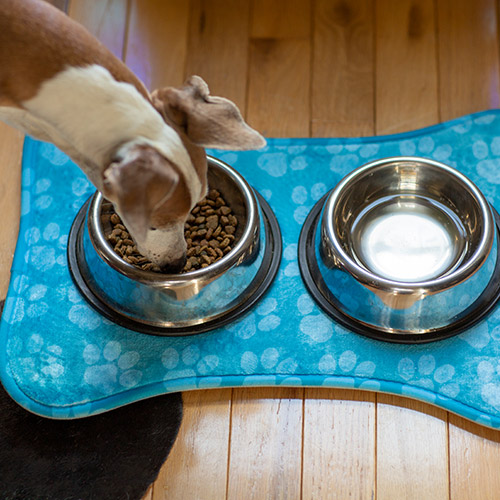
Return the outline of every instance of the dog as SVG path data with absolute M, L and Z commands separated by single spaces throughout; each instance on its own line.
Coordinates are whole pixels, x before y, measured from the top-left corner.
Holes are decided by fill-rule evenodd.
M 83 27 L 43 0 L 0 0 L 0 119 L 34 137 L 54 144 L 69 156 L 83 171 L 89 180 L 114 206 L 142 254 L 164 270 L 179 271 L 184 264 L 186 252 L 184 224 L 192 208 L 207 194 L 207 162 L 204 148 L 231 149 L 259 149 L 265 145 L 265 139 L 245 122 L 235 104 L 227 99 L 210 95 L 208 85 L 198 76 L 191 76 L 181 88 L 168 87 L 149 92 L 134 74 Z

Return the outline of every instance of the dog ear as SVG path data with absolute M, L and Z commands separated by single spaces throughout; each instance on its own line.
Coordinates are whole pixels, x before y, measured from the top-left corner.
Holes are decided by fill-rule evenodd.
M 183 129 L 190 141 L 199 146 L 210 148 L 239 150 L 248 149 L 257 149 L 265 146 L 266 141 L 260 134 L 245 123 L 236 105 L 231 101 L 222 97 L 210 96 L 207 84 L 198 76 L 192 76 L 186 82 L 183 87 L 179 89 L 168 87 L 154 91 L 151 96 L 156 109 L 163 115 Z
M 111 163 L 103 173 L 103 193 L 105 197 L 115 204 L 117 211 L 124 221 L 133 236 L 140 239 L 144 239 L 150 224 L 151 216 L 155 210 L 170 198 L 179 181 L 179 175 L 171 166 L 168 161 L 153 148 L 141 145 L 131 148 L 122 159 Z

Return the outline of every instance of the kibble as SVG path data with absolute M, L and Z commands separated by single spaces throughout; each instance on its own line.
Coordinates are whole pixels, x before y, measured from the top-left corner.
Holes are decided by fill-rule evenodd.
M 198 203 L 191 212 L 185 225 L 185 237 L 187 245 L 187 260 L 182 272 L 188 272 L 207 267 L 217 261 L 230 251 L 234 242 L 238 220 L 219 191 L 211 188 L 207 197 Z M 148 271 L 161 272 L 161 269 L 139 253 L 129 233 L 116 213 L 103 215 L 103 222 L 110 220 L 112 228 L 106 238 L 111 244 L 116 254 L 120 256 L 126 262 L 140 269 Z

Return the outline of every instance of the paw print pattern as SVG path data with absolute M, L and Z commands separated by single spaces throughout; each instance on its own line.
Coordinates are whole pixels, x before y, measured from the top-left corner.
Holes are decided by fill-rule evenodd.
M 491 335 L 489 329 L 489 322 L 481 322 L 472 329 L 461 334 L 457 337 L 465 342 L 471 347 L 475 350 L 479 352 L 489 345 L 491 339 Z
M 262 332 L 266 333 L 275 329 L 280 325 L 281 321 L 280 317 L 273 312 L 277 309 L 278 303 L 275 298 L 266 298 L 260 302 L 255 311 L 248 314 L 241 320 L 226 327 L 228 331 L 234 334 L 238 338 L 244 340 L 251 339 L 258 332 Z
M 421 387 L 431 391 L 435 391 L 443 395 L 454 399 L 460 392 L 460 386 L 454 381 L 455 369 L 451 364 L 444 364 L 438 367 L 434 356 L 430 355 L 422 355 L 416 363 L 410 358 L 406 357 L 401 359 L 398 364 L 397 373 L 399 377 L 409 384 Z
M 43 386 L 50 382 L 56 382 L 65 372 L 64 364 L 62 360 L 62 349 L 59 345 L 48 343 L 40 334 L 33 334 L 24 340 L 18 337 L 13 338 L 9 343 L 8 348 L 11 354 L 16 356 L 16 362 L 26 375 L 32 382 L 36 382 Z
M 15 377 L 36 381 L 32 388 L 46 387 L 62 407 L 86 391 L 94 401 L 161 381 L 163 390 L 231 384 L 230 375 L 235 374 L 243 384 L 304 383 L 303 375 L 313 374 L 326 385 L 338 385 L 339 377 L 352 386 L 384 390 L 384 380 L 400 386 L 403 393 L 414 395 L 422 388 L 490 412 L 500 412 L 500 367 L 498 352 L 500 313 L 494 311 L 488 319 L 450 341 L 454 347 L 449 358 L 440 358 L 440 351 L 428 351 L 392 349 L 348 332 L 322 313 L 302 285 L 297 259 L 298 234 L 312 207 L 347 174 L 356 168 L 378 158 L 401 155 L 419 155 L 462 168 L 478 185 L 495 202 L 500 184 L 500 138 L 494 130 L 500 122 L 498 113 L 470 117 L 433 131 L 377 140 L 347 140 L 295 142 L 288 140 L 270 140 L 267 147 L 257 152 L 221 152 L 214 155 L 238 169 L 274 209 L 283 231 L 283 258 L 278 277 L 267 295 L 242 318 L 216 332 L 191 338 L 157 339 L 126 335 L 87 306 L 68 278 L 66 255 L 70 210 L 61 211 L 55 194 L 65 190 L 67 205 L 75 214 L 95 188 L 58 148 L 48 144 L 37 144 L 38 162 L 56 167 L 48 169 L 25 165 L 22 175 L 23 202 L 21 209 L 26 224 L 21 225 L 20 251 L 4 311 L 9 333 L 7 348 L 11 370 Z M 72 333 L 68 337 L 47 319 L 55 307 Z M 457 360 L 458 351 L 468 355 L 467 363 Z M 355 296 L 352 307 L 363 307 L 363 301 Z M 476 379 L 475 392 L 469 388 L 471 378 Z M 29 272 L 24 276 L 17 275 L 25 265 Z
M 262 374 L 268 374 L 291 375 L 295 373 L 298 367 L 298 362 L 292 357 L 287 357 L 283 360 L 279 348 L 270 347 L 258 354 L 251 351 L 247 351 L 242 354 L 240 361 L 240 366 L 244 373 L 248 375 L 257 373 Z
M 495 137 L 487 142 L 482 139 L 477 139 L 472 146 L 472 151 L 474 156 L 477 161 L 476 172 L 483 178 L 490 183 L 496 185 L 500 184 L 500 137 Z
M 42 228 L 34 227 L 27 230 L 24 235 L 24 240 L 28 246 L 25 255 L 25 262 L 30 264 L 37 270 L 43 272 L 52 271 L 56 266 L 65 267 L 67 264 L 65 255 L 60 255 L 59 251 L 66 248 L 67 235 L 61 235 L 60 226 L 54 222 L 50 222 Z
M 330 166 L 331 171 L 344 176 L 353 170 L 374 159 L 375 159 L 379 152 L 380 146 L 377 144 L 364 144 L 364 145 L 348 143 L 344 145 L 340 144 L 325 147 L 326 152 L 331 155 Z
M 354 375 L 358 377 L 368 378 L 374 375 L 376 368 L 376 364 L 372 361 L 359 361 L 358 356 L 353 350 L 346 350 L 337 356 L 332 353 L 325 354 L 321 357 L 318 363 L 318 368 L 319 372 L 325 375 L 332 375 L 339 372 L 344 375 Z
M 219 356 L 215 354 L 202 354 L 198 346 L 194 345 L 190 345 L 181 350 L 171 347 L 164 350 L 161 356 L 161 362 L 163 366 L 167 371 L 164 377 L 165 381 L 178 378 L 189 378 L 198 376 L 209 376 L 218 366 L 220 362 Z
M 286 277 L 292 278 L 300 276 L 300 272 L 298 264 L 298 257 L 297 253 L 298 249 L 298 246 L 295 242 L 286 246 L 283 251 L 283 259 L 286 264 L 283 272 Z
M 420 138 L 405 140 L 400 142 L 399 150 L 402 156 L 425 156 L 451 165 L 455 162 L 449 160 L 451 155 L 452 155 L 453 149 L 449 144 L 436 145 L 434 139 L 428 136 L 425 136 Z
M 315 308 L 313 300 L 308 294 L 304 293 L 297 299 L 297 308 L 302 317 L 299 324 L 299 330 L 301 335 L 304 336 L 305 341 L 310 344 L 321 344 L 330 340 L 334 332 L 334 324 L 328 317 L 321 313 Z
M 477 367 L 477 375 L 481 384 L 481 397 L 483 401 L 497 410 L 500 411 L 500 361 L 495 358 L 488 358 L 490 359 L 480 361 Z
M 34 184 L 34 171 L 30 168 L 24 168 L 21 183 L 23 191 L 22 194 L 23 200 L 21 210 L 21 216 L 27 215 L 31 211 L 33 207 L 40 211 L 44 211 L 50 208 L 53 203 L 53 197 L 49 192 L 52 182 L 47 178 L 38 179 Z M 40 153 L 41 157 L 54 165 L 61 166 L 66 164 L 69 160 L 67 156 L 51 144 L 45 143 L 40 143 Z M 31 187 L 31 193 L 29 190 Z
M 291 194 L 291 199 L 295 207 L 294 212 L 294 221 L 301 226 L 303 225 L 310 211 L 315 203 L 326 193 L 328 188 L 323 182 L 313 184 L 311 188 L 307 188 L 303 185 L 299 185 L 294 187 Z
M 500 183 L 500 138 L 487 133 L 485 134 L 471 134 L 473 141 L 470 150 L 470 164 L 475 166 L 475 172 L 479 177 L 478 182 L 483 193 L 494 205 L 496 196 L 497 187 Z M 461 135 L 470 133 L 474 126 L 487 126 L 492 124 L 496 118 L 496 114 L 484 114 L 474 118 L 472 117 L 464 120 L 452 128 L 455 133 Z M 471 172 L 470 176 L 473 177 L 474 172 Z M 482 180 L 487 182 L 481 183 Z
M 307 169 L 308 163 L 308 157 L 302 154 L 308 147 L 299 145 L 297 146 L 280 146 L 273 148 L 275 152 L 269 152 L 269 146 L 264 149 L 257 159 L 257 164 L 259 168 L 273 178 L 281 178 L 290 170 L 294 171 Z
M 102 394 L 110 394 L 121 388 L 131 388 L 137 385 L 141 380 L 143 375 L 142 371 L 137 368 L 141 357 L 137 351 L 130 351 L 122 352 L 122 347 L 120 343 L 116 341 L 109 341 L 102 350 L 96 344 L 89 344 L 84 348 L 83 355 L 83 360 L 87 366 L 84 373 L 84 381 Z
M 97 329 L 103 322 L 102 318 L 95 310 L 89 309 L 87 305 L 81 304 L 74 304 L 70 309 L 68 314 L 68 318 L 70 322 L 78 326 L 81 330 L 86 331 L 92 331 Z
M 4 308 L 5 312 L 15 311 L 15 315 L 5 314 L 6 321 L 11 324 L 17 323 L 23 320 L 25 317 L 34 319 L 39 318 L 46 314 L 49 310 L 49 306 L 46 299 L 48 288 L 45 284 L 30 284 L 30 280 L 24 276 L 17 276 L 12 285 L 18 296 L 11 297 L 7 298 Z

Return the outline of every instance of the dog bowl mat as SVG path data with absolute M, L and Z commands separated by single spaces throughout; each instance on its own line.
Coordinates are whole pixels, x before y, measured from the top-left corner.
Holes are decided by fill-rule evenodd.
M 368 338 L 341 327 L 317 306 L 302 282 L 297 259 L 298 240 L 302 225 L 314 204 L 351 170 L 375 159 L 393 156 L 419 156 L 438 160 L 459 169 L 477 184 L 491 204 L 500 210 L 500 111 L 493 109 L 420 130 L 391 136 L 341 139 L 270 139 L 265 149 L 248 152 L 208 152 L 235 167 L 268 202 L 278 218 L 283 238 L 283 255 L 277 277 L 267 294 L 247 314 L 229 325 L 203 334 L 180 337 L 158 337 L 127 330 L 108 321 L 88 306 L 73 284 L 68 269 L 66 251 L 68 233 L 77 212 L 94 190 L 81 171 L 63 154 L 52 145 L 27 138 L 24 146 L 20 232 L 12 268 L 11 280 L 0 327 L 0 376 L 6 390 L 20 405 L 37 414 L 51 418 L 68 419 L 95 414 L 159 394 L 194 389 L 245 386 L 316 386 L 363 389 L 403 395 L 431 403 L 486 426 L 500 429 L 500 306 L 495 308 L 484 320 L 457 336 L 426 344 L 392 344 Z

